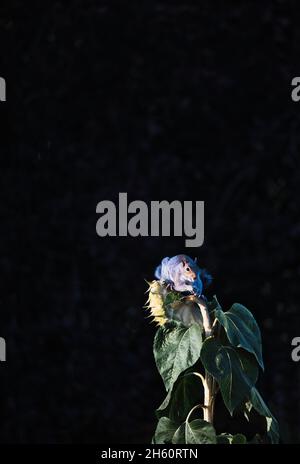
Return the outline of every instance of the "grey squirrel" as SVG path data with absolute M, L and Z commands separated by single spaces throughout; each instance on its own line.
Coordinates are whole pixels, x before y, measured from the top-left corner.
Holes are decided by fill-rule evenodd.
M 187 292 L 202 297 L 203 288 L 208 286 L 212 280 L 211 274 L 210 276 L 205 269 L 201 269 L 197 264 L 196 259 L 194 260 L 187 255 L 181 254 L 171 258 L 167 257 L 163 259 L 160 265 L 155 269 L 155 277 L 161 281 L 164 282 L 177 292 Z

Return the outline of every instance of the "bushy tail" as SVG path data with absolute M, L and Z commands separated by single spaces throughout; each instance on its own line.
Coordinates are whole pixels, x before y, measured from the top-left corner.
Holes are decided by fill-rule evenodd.
M 201 269 L 200 272 L 200 277 L 203 283 L 204 288 L 206 288 L 211 284 L 213 279 L 211 275 L 205 270 L 207 269 Z
M 156 279 L 161 279 L 161 273 L 162 267 L 160 263 L 159 267 L 158 265 L 155 271 L 155 275 L 154 273 Z

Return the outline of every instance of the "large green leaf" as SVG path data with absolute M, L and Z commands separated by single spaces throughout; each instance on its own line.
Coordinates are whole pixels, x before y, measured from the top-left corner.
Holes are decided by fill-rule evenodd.
M 177 324 L 170 327 L 163 327 L 159 328 L 155 336 L 153 350 L 157 367 L 162 377 L 167 391 L 170 390 L 180 374 L 188 368 L 195 364 L 199 357 L 202 344 L 202 330 L 200 325 L 194 324 L 187 328 Z
M 200 403 L 203 397 L 203 389 L 201 379 L 191 371 L 190 373 L 185 373 L 179 376 L 172 389 L 170 389 L 164 401 L 156 411 L 156 413 L 159 418 L 165 416 L 169 417 L 172 420 L 179 423 L 183 422 L 186 418 L 189 412 L 195 405 Z
M 153 444 L 162 444 L 171 443 L 175 432 L 178 426 L 171 420 L 167 417 L 161 417 L 157 425 L 157 426 L 153 440 L 152 439 Z
M 244 398 L 249 394 L 257 379 L 258 375 L 258 369 L 256 363 L 251 355 L 244 351 L 235 349 L 229 346 L 223 346 L 211 336 L 204 341 L 201 352 L 201 359 L 206 370 L 216 379 L 219 384 L 222 396 L 225 404 L 231 415 L 235 408 L 240 405 Z
M 251 390 L 249 402 L 246 405 L 247 411 L 250 412 L 253 407 L 258 413 L 266 418 L 266 422 L 267 432 L 271 442 L 275 444 L 279 442 L 279 426 L 277 421 L 268 408 L 258 391 L 254 386 Z
M 251 312 L 247 308 L 240 304 L 235 303 L 228 312 L 223 312 L 219 306 L 215 311 L 215 317 L 225 329 L 228 338 L 231 344 L 236 347 L 240 347 L 253 354 L 256 358 L 260 366 L 264 369 L 262 354 L 262 346 L 260 330 Z
M 172 444 L 216 444 L 216 433 L 214 427 L 209 423 L 200 419 L 196 419 L 190 422 L 185 421 L 176 431 L 173 437 Z

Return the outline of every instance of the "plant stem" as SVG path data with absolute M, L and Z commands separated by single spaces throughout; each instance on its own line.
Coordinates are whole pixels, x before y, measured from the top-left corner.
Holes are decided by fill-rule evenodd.
M 205 376 L 203 384 L 204 390 L 204 398 L 203 419 L 212 424 L 214 416 L 214 404 L 215 398 L 216 384 L 214 378 L 205 370 Z M 202 315 L 205 338 L 211 336 L 212 332 L 212 326 L 209 312 L 206 304 L 203 299 L 198 299 L 197 303 L 198 303 Z
M 204 391 L 204 405 L 205 407 L 203 411 L 203 419 L 210 423 L 213 423 L 214 413 L 214 390 L 215 384 L 214 380 L 212 376 L 206 372 L 205 378 Z
M 203 322 L 203 326 L 205 334 L 205 338 L 211 336 L 212 332 L 212 326 L 210 318 L 210 315 L 206 304 L 205 301 L 201 299 L 197 299 L 197 303 L 200 309 L 202 317 Z

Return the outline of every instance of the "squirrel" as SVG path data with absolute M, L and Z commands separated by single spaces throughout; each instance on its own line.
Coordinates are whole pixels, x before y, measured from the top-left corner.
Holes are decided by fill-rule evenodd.
M 198 297 L 202 297 L 203 288 L 205 288 L 211 283 L 212 279 L 211 275 L 207 273 L 206 269 L 202 269 L 197 265 L 196 258 L 194 260 L 187 255 L 181 254 L 171 258 L 167 257 L 163 259 L 160 265 L 155 269 L 155 277 L 169 286 L 176 291 L 181 292 L 187 292 L 195 295 Z

